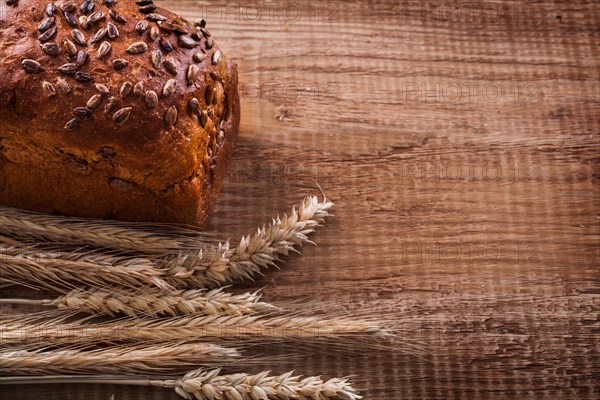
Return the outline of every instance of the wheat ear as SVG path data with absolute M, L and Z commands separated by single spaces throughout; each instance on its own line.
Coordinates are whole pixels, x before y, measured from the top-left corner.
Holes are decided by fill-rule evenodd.
M 192 316 L 170 317 L 153 320 L 129 318 L 99 323 L 83 323 L 79 321 L 65 323 L 62 316 L 57 317 L 55 321 L 49 320 L 23 322 L 20 317 L 5 316 L 2 321 L 0 334 L 4 343 L 26 342 L 55 343 L 81 343 L 108 342 L 116 340 L 137 341 L 184 341 L 193 338 L 217 338 L 222 340 L 279 339 L 320 339 L 328 337 L 341 337 L 349 335 L 363 335 L 385 334 L 385 330 L 375 321 L 344 318 L 322 319 L 311 317 L 265 317 L 248 315 L 238 316 L 218 316 Z
M 115 221 L 58 216 L 27 211 L 8 207 L 0 206 L 0 233 L 10 236 L 29 237 L 53 243 L 66 244 L 76 244 L 155 254 L 186 249 L 197 249 L 203 247 L 214 241 L 209 234 L 173 225 L 147 225 Z M 131 228 L 138 225 L 139 229 Z
M 126 346 L 114 346 L 106 348 L 91 350 L 62 349 L 56 350 L 0 350 L 0 372 L 15 375 L 81 374 L 86 373 L 111 374 L 120 373 L 153 373 L 166 372 L 174 368 L 189 368 L 195 365 L 221 365 L 226 362 L 231 362 L 241 356 L 238 350 L 208 343 L 177 343 L 173 344 Z
M 280 310 L 271 304 L 260 301 L 261 296 L 259 292 L 247 293 L 236 295 L 224 292 L 222 288 L 209 291 L 201 290 L 185 290 L 163 291 L 145 290 L 141 292 L 134 292 L 115 289 L 92 289 L 75 289 L 55 299 L 32 300 L 24 299 L 0 299 L 0 304 L 23 304 L 49 306 L 83 312 L 105 314 L 113 317 L 117 314 L 123 314 L 131 316 L 141 316 L 145 315 L 154 317 L 167 315 L 174 316 L 191 314 L 200 315 L 232 315 L 236 316 L 259 313 L 271 313 Z
M 172 388 L 182 397 L 187 400 L 337 400 L 358 400 L 362 398 L 346 379 L 334 378 L 325 381 L 320 377 L 302 377 L 294 376 L 292 372 L 277 376 L 272 376 L 269 371 L 253 375 L 242 373 L 227 375 L 220 375 L 220 369 L 212 370 L 199 369 L 190 372 L 179 379 L 169 379 L 165 380 L 138 378 L 127 378 L 116 376 L 56 376 L 34 377 L 0 377 L 0 384 L 45 384 L 50 383 L 79 384 L 112 384 L 150 386 Z
M 307 235 L 313 232 L 330 215 L 328 211 L 334 204 L 326 199 L 321 203 L 315 196 L 307 196 L 298 208 L 294 207 L 289 216 L 285 214 L 274 218 L 268 226 L 260 228 L 256 234 L 242 237 L 239 244 L 231 249 L 229 243 L 219 244 L 218 248 L 200 255 L 184 255 L 170 261 L 165 261 L 173 277 L 171 281 L 176 285 L 190 285 L 203 286 L 213 284 L 220 284 L 240 279 L 250 279 L 263 268 L 273 267 L 282 255 L 287 255 L 309 241 Z
M 220 375 L 220 370 L 207 371 L 200 369 L 187 373 L 182 379 L 162 381 L 161 387 L 173 387 L 180 396 L 188 400 L 196 399 L 201 400 L 232 399 L 241 400 L 286 400 L 291 399 L 306 400 L 325 399 L 348 400 L 356 400 L 361 398 L 346 379 L 334 378 L 324 382 L 320 377 L 309 377 L 302 379 L 298 376 L 293 376 L 293 372 L 273 377 L 268 370 L 255 375 L 243 373 L 228 375 Z
M 5 280 L 16 282 L 31 281 L 48 288 L 65 287 L 73 287 L 68 282 L 77 282 L 92 286 L 99 286 L 114 285 L 132 287 L 137 287 L 143 285 L 152 286 L 167 290 L 172 286 L 160 277 L 165 273 L 156 268 L 154 264 L 144 259 L 122 259 L 118 262 L 99 262 L 95 259 L 93 262 L 75 257 L 55 258 L 49 258 L 41 254 L 35 257 L 32 253 L 24 252 L 22 248 L 0 245 L 0 276 Z M 99 257 L 106 261 L 112 257 Z M 73 253 L 63 253 L 68 255 Z

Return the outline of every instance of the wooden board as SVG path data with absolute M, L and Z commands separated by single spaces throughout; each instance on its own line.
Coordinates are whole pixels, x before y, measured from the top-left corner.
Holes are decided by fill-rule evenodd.
M 320 246 L 305 248 L 303 256 L 292 256 L 280 271 L 273 271 L 246 288 L 264 287 L 267 298 L 274 302 L 310 300 L 355 312 L 380 315 L 401 331 L 397 345 L 404 351 L 359 351 L 354 355 L 321 352 L 294 366 L 300 374 L 353 375 L 369 400 L 476 398 L 600 399 L 600 288 L 600 159 L 599 8 L 595 1 L 430 2 L 375 0 L 228 3 L 215 1 L 168 0 L 156 2 L 192 20 L 204 16 L 213 35 L 240 66 L 243 103 L 241 134 L 236 155 L 210 228 L 238 238 L 299 201 L 306 193 L 319 194 L 317 182 L 336 204 L 334 217 L 313 238 Z M 10 387 L 7 398 L 92 399 L 176 399 L 168 390 L 89 386 L 49 386 L 36 388 Z M 266 365 L 268 369 L 281 370 L 290 366 Z

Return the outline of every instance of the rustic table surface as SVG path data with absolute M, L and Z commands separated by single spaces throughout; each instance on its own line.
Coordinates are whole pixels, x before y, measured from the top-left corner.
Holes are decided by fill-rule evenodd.
M 600 399 L 600 161 L 599 6 L 595 1 L 418 2 L 385 0 L 250 2 L 167 0 L 156 2 L 192 20 L 203 16 L 224 50 L 237 60 L 240 72 L 243 112 L 237 152 L 210 228 L 238 238 L 310 194 L 320 194 L 317 183 L 335 203 L 335 215 L 313 238 L 318 244 L 289 259 L 280 271 L 272 271 L 244 289 L 265 287 L 266 297 L 274 303 L 292 301 L 299 310 L 305 301 L 355 313 L 380 316 L 396 329 L 398 337 L 388 349 L 320 350 L 293 366 L 299 374 L 352 375 L 368 400 L 479 398 Z M 41 387 L 8 387 L 3 398 L 50 399 L 174 399 L 178 396 L 164 389 L 53 385 Z M 284 372 L 291 367 L 269 364 L 262 367 Z

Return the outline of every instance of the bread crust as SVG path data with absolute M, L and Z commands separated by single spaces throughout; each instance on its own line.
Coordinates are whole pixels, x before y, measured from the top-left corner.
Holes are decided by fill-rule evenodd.
M 75 11 L 65 2 L 57 3 L 53 13 L 46 13 L 47 1 L 20 0 L 16 6 L 10 7 L 0 25 L 0 188 L 0 203 L 10 206 L 68 215 L 138 221 L 174 222 L 202 226 L 207 222 L 224 178 L 226 166 L 232 156 L 239 125 L 240 111 L 236 65 L 225 57 L 204 26 L 194 26 L 176 15 L 157 7 L 149 17 L 135 1 L 119 1 L 110 7 L 97 0 L 88 15 L 83 12 L 81 1 L 73 2 Z M 126 68 L 115 70 L 114 59 L 128 61 Z M 56 45 L 42 47 L 45 33 L 52 37 L 45 43 L 56 43 L 60 52 L 56 55 Z M 111 49 L 107 56 L 98 53 L 104 41 Z M 88 45 L 79 44 L 74 29 L 82 33 Z M 98 12 L 103 14 L 97 22 L 87 24 L 79 18 L 99 18 Z M 91 38 L 100 31 L 101 40 L 91 44 Z M 74 44 L 78 54 L 69 55 L 70 42 Z M 46 23 L 57 32 L 37 29 Z M 79 22 L 77 27 L 69 25 L 70 16 Z M 71 89 L 69 94 L 63 92 L 65 80 Z M 165 40 L 172 45 L 173 51 L 166 52 Z M 155 56 L 158 50 L 163 56 L 159 65 Z M 112 39 L 103 30 L 112 30 Z M 115 103 L 107 112 L 109 102 Z

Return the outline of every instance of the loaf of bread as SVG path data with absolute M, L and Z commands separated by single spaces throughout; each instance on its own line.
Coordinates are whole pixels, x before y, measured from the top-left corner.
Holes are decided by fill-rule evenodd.
M 202 226 L 207 222 L 222 184 L 227 163 L 232 156 L 240 115 L 237 68 L 220 50 L 202 20 L 192 23 L 158 7 L 150 0 L 86 0 L 74 1 L 6 0 L 0 23 L 0 204 L 49 213 L 133 221 L 170 222 Z

